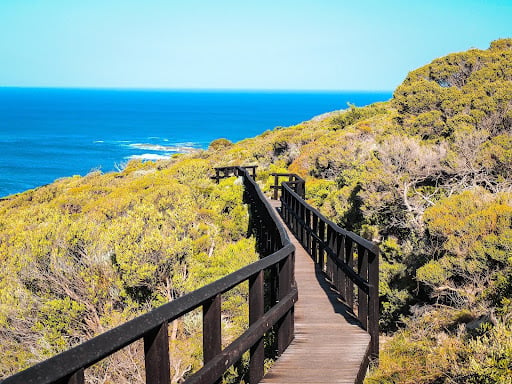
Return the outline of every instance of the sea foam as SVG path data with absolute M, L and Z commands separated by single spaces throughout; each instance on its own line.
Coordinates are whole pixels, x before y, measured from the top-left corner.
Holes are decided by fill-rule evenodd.
M 167 159 L 171 156 L 167 155 L 163 155 L 155 154 L 144 153 L 146 154 L 137 155 L 133 155 L 125 157 L 125 159 L 131 160 L 135 159 L 140 160 L 148 160 L 153 161 Z
M 149 150 L 153 151 L 168 152 L 190 152 L 195 150 L 197 149 L 190 146 L 181 145 L 163 146 L 165 145 L 151 144 L 135 143 L 133 144 L 129 144 L 129 147 L 136 149 Z

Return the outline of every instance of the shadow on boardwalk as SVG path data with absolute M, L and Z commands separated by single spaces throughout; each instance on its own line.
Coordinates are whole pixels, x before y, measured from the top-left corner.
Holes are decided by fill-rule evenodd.
M 314 272 L 318 283 L 325 293 L 328 299 L 332 306 L 333 312 L 343 316 L 344 320 L 350 324 L 360 327 L 361 325 L 359 321 L 353 312 L 343 301 L 339 294 L 331 283 L 327 278 L 324 272 L 321 271 L 319 266 L 315 263 L 315 270 Z
M 280 357 L 264 378 L 262 383 L 353 383 L 357 382 L 361 365 L 365 359 L 370 340 L 368 333 L 362 329 L 350 310 L 341 302 L 338 294 L 295 237 L 287 230 L 289 236 L 296 248 L 295 259 L 295 276 L 299 292 L 299 299 L 295 308 L 295 338 L 290 346 Z M 274 207 L 279 207 L 279 202 L 271 201 Z

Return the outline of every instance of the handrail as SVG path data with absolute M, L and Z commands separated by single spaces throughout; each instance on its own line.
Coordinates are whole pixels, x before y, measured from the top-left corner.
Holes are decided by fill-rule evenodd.
M 274 190 L 272 198 L 275 200 L 279 200 L 279 191 L 283 188 L 280 182 L 280 177 L 284 177 L 288 178 L 287 185 L 290 186 L 303 200 L 305 197 L 305 182 L 299 175 L 290 173 L 271 173 L 271 176 L 274 176 L 274 184 L 270 188 Z
M 251 231 L 256 237 L 263 258 L 216 281 L 121 325 L 71 349 L 5 379 L 2 384 L 84 383 L 84 370 L 97 362 L 139 339 L 144 339 L 146 382 L 161 384 L 170 382 L 169 345 L 167 330 L 168 323 L 202 306 L 203 314 L 203 348 L 204 366 L 188 378 L 184 383 L 215 383 L 230 366 L 241 358 L 246 351 L 250 349 L 249 381 L 256 384 L 263 377 L 264 365 L 264 336 L 272 328 L 277 337 L 277 355 L 282 354 L 293 338 L 293 307 L 298 298 L 294 277 L 294 248 L 271 206 L 247 170 L 236 166 L 237 175 L 244 177 L 244 198 L 249 204 Z M 249 281 L 249 328 L 225 349 L 221 349 L 221 295 L 245 281 Z
M 216 181 L 233 174 L 244 178 L 244 200 L 249 206 L 250 225 L 249 232 L 255 236 L 261 259 L 216 281 L 121 325 L 69 350 L 5 379 L 2 384 L 60 383 L 77 384 L 84 383 L 84 370 L 106 357 L 139 339 L 144 339 L 146 381 L 157 384 L 170 383 L 169 346 L 167 328 L 169 323 L 200 307 L 203 313 L 203 350 L 204 366 L 186 379 L 185 383 L 216 383 L 230 366 L 239 361 L 244 353 L 250 349 L 249 383 L 258 383 L 263 376 L 265 353 L 264 338 L 271 330 L 277 340 L 276 355 L 280 355 L 290 343 L 294 334 L 293 308 L 298 296 L 294 275 L 294 247 L 271 205 L 254 180 L 256 166 L 238 167 L 238 166 L 216 168 Z M 370 358 L 378 359 L 379 338 L 378 317 L 379 313 L 378 276 L 379 249 L 376 244 L 338 226 L 304 201 L 305 181 L 296 174 L 272 173 L 277 184 L 281 176 L 289 179 L 280 185 L 273 186 L 275 199 L 281 191 L 281 217 L 341 295 L 347 305 L 357 316 L 361 325 L 371 336 L 370 344 L 358 376 L 363 377 Z M 221 349 L 221 295 L 245 281 L 249 281 L 249 328 L 225 349 Z
M 370 358 L 377 360 L 379 352 L 379 294 L 378 290 L 379 282 L 379 247 L 374 243 L 340 227 L 326 218 L 317 210 L 305 202 L 303 196 L 299 195 L 296 190 L 297 175 L 293 174 L 295 183 L 283 182 L 281 190 L 281 216 L 290 229 L 328 278 L 344 300 L 348 307 L 353 311 L 357 308 L 357 317 L 362 326 L 371 336 L 370 346 L 362 368 L 366 369 Z M 357 269 L 354 269 L 354 264 L 357 260 Z M 278 176 L 286 176 L 284 173 Z M 354 288 L 357 287 L 357 295 Z
M 251 175 L 254 180 L 256 177 L 256 168 L 259 166 L 254 165 L 250 165 L 248 166 L 233 166 L 215 167 L 214 169 L 216 173 L 216 175 L 212 177 L 211 178 L 217 182 L 215 183 L 219 183 L 220 179 L 226 178 L 231 176 L 233 174 L 237 176 L 238 176 L 238 170 L 240 169 L 247 170 L 251 170 Z

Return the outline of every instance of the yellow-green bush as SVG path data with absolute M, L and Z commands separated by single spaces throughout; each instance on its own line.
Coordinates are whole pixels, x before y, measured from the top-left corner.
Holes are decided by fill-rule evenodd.
M 1 353 L 5 357 L 0 364 L 0 375 L 5 376 L 77 344 L 148 310 L 229 273 L 257 259 L 253 240 L 247 239 L 248 213 L 242 202 L 242 186 L 236 184 L 234 178 L 224 180 L 218 185 L 208 178 L 211 168 L 210 161 L 190 156 L 182 159 L 156 163 L 130 162 L 123 172 L 103 175 L 97 172 L 86 176 L 62 179 L 51 185 L 18 195 L 0 203 L 0 248 L 3 267 L 0 276 L 0 300 Z M 173 374 L 178 379 L 198 365 L 197 328 L 191 335 L 185 332 L 181 321 L 176 321 L 172 349 L 177 366 Z M 226 295 L 227 308 L 224 323 L 228 339 L 243 326 L 244 306 L 234 298 L 243 299 L 244 288 L 240 287 L 237 291 Z M 118 370 L 108 369 L 108 364 L 100 364 L 88 373 L 108 377 L 115 381 L 129 377 L 133 372 L 122 364 Z M 135 353 L 138 347 L 134 345 L 121 354 Z M 192 351 L 177 357 L 178 351 Z M 132 356 L 139 365 L 141 360 Z

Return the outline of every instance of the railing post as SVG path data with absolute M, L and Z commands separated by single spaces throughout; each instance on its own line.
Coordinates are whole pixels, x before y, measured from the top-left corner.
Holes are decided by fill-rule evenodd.
M 268 295 L 269 307 L 273 306 L 277 303 L 279 299 L 278 292 L 278 267 L 279 266 L 275 265 L 267 269 L 267 274 L 266 283 L 270 291 Z
M 368 301 L 369 297 L 359 286 L 358 291 L 358 317 L 364 329 L 368 331 Z M 358 275 L 366 281 L 368 281 L 368 251 L 362 246 L 358 244 Z
M 85 369 L 81 368 L 73 374 L 67 378 L 58 381 L 57 384 L 83 384 L 85 383 L 84 370 Z
M 343 299 L 346 300 L 346 291 L 345 274 L 341 268 L 338 266 L 336 267 L 337 273 L 337 277 L 336 281 L 338 291 Z M 336 253 L 338 261 L 345 262 L 345 236 L 339 232 L 337 235 L 337 246 Z
M 345 262 L 348 268 L 353 269 L 353 240 L 346 236 L 345 239 Z M 345 278 L 346 286 L 346 290 L 345 288 L 346 296 L 346 301 L 348 306 L 352 311 L 354 308 L 354 290 L 353 283 L 350 278 Z
M 284 221 L 288 226 L 289 222 L 288 201 L 288 193 L 287 191 L 284 187 L 281 193 L 281 215 Z
M 312 254 L 312 247 L 311 220 L 311 211 L 307 208 L 305 217 L 306 223 L 306 249 L 309 254 Z
M 305 247 L 307 247 L 308 227 L 307 215 L 308 211 L 305 203 L 304 202 L 302 209 L 302 218 L 303 222 L 302 231 L 302 245 Z
M 265 244 L 263 240 L 264 235 L 263 228 L 263 222 L 258 214 L 257 219 L 257 226 L 256 241 L 258 242 L 258 246 L 261 248 L 261 252 L 264 256 L 268 255 L 266 253 L 266 249 L 264 248 L 264 244 Z
M 374 360 L 379 358 L 379 256 L 378 252 L 375 254 L 369 252 L 368 256 L 369 258 L 369 269 L 368 273 L 369 287 L 369 306 L 368 323 L 369 321 L 368 331 L 371 337 L 371 356 Z
M 290 210 L 290 223 L 289 227 L 292 233 L 295 233 L 296 229 L 296 210 L 295 208 L 296 204 L 296 200 L 292 197 L 290 197 L 290 206 L 289 204 Z
M 320 220 L 319 225 L 319 232 L 318 234 L 320 239 L 319 250 L 319 262 L 318 260 L 319 266 L 321 271 L 324 271 L 324 267 L 325 259 L 324 254 L 325 254 L 324 250 L 325 246 L 325 222 L 322 220 Z
M 297 185 L 297 194 L 303 199 L 305 199 L 305 182 L 303 181 L 299 181 Z
M 293 199 L 293 203 L 294 221 L 294 234 L 296 235 L 298 234 L 299 222 L 299 207 L 298 209 L 299 203 L 297 199 Z
M 164 322 L 158 327 L 154 329 L 144 336 L 144 344 L 146 376 L 146 383 L 153 384 L 167 384 L 171 381 L 170 374 L 169 349 L 168 332 L 168 323 Z
M 298 239 L 302 245 L 304 245 L 304 241 L 305 221 L 305 210 L 304 205 L 299 202 L 299 226 Z
M 327 269 L 327 273 L 328 277 L 333 285 L 336 286 L 335 271 L 336 264 L 335 262 L 337 243 L 337 234 L 334 229 L 330 225 L 328 226 L 327 239 L 328 247 L 334 254 L 333 256 L 330 251 L 327 255 L 328 259 Z
M 212 299 L 208 300 L 203 306 L 203 360 L 205 364 L 215 357 L 219 353 L 221 352 L 221 296 L 217 295 Z M 220 379 L 215 382 L 220 384 Z
M 266 246 L 266 251 L 267 255 L 271 254 L 273 252 L 272 249 L 272 236 L 269 230 L 267 229 L 266 229 L 264 233 L 265 242 Z M 266 223 L 264 224 L 265 228 L 269 228 L 268 227 L 268 223 Z
M 274 182 L 274 187 L 275 185 L 274 191 L 274 195 L 273 199 L 276 200 L 278 200 L 278 194 L 279 182 L 279 178 L 278 174 L 275 174 L 274 177 L 275 177 Z
M 278 324 L 278 355 L 281 355 L 291 342 L 293 338 L 294 330 L 294 325 L 293 306 L 283 317 Z M 293 252 L 279 263 L 279 300 L 284 299 L 287 294 L 291 292 L 292 278 L 292 264 L 294 255 Z
M 259 273 L 251 277 L 249 281 L 249 325 L 251 325 L 259 319 L 264 313 L 264 272 L 260 271 Z M 251 348 L 250 351 L 249 376 L 249 383 L 254 384 L 259 382 L 262 378 L 264 374 L 264 340 L 262 336 Z
M 318 255 L 319 251 L 319 245 L 318 241 L 315 236 L 312 239 L 312 252 L 311 254 L 313 259 L 315 263 L 319 263 L 319 259 Z M 319 219 L 317 215 L 314 215 L 312 221 L 312 232 L 314 235 L 319 236 L 318 227 L 318 221 Z

